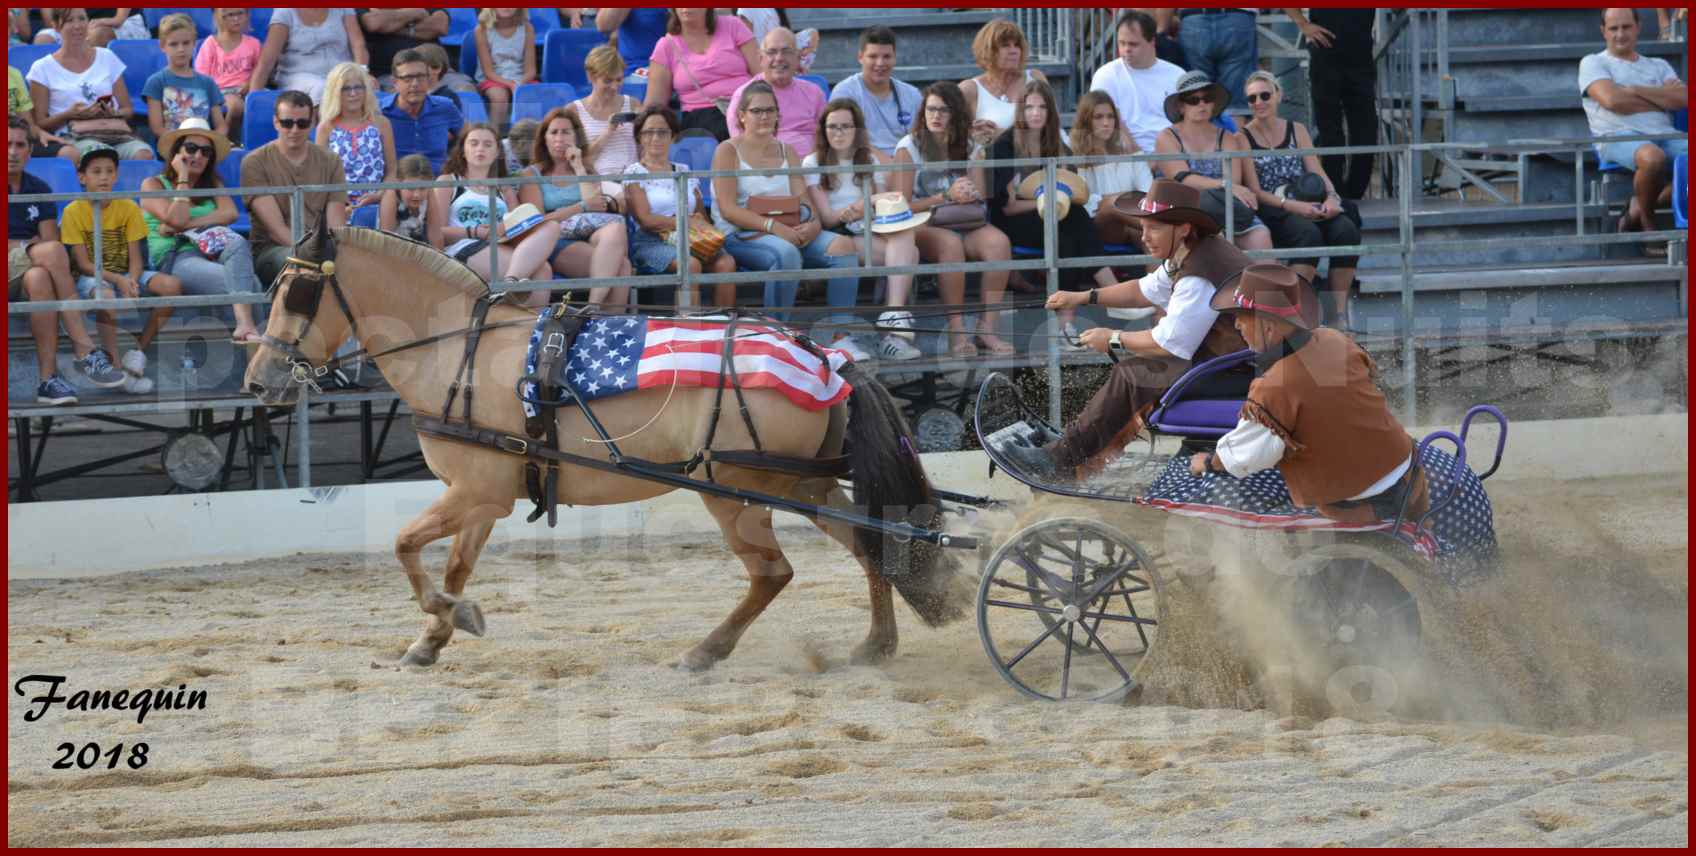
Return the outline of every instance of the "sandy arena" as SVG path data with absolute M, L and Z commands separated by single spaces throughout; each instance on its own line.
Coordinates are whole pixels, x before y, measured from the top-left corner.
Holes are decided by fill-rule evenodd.
M 1530 631 L 1489 635 L 1495 665 L 1538 684 L 1524 708 L 1466 722 L 1315 720 L 1253 709 L 1031 703 L 1002 681 L 985 657 L 971 619 L 927 630 L 901 605 L 901 653 L 885 667 L 848 666 L 847 653 L 867 632 L 866 586 L 849 556 L 810 528 L 781 530 L 798 576 L 722 665 L 696 676 L 671 665 L 723 617 L 745 588 L 741 566 L 717 540 L 651 538 L 639 557 L 586 544 L 578 554 L 540 555 L 516 547 L 486 553 L 467 589 L 489 617 L 485 639 L 459 634 L 432 670 L 393 665 L 423 620 L 391 555 L 326 555 L 68 581 L 11 582 L 9 681 L 31 674 L 68 675 L 63 691 L 186 686 L 207 692 L 206 710 L 134 713 L 53 711 L 26 723 L 27 700 L 14 693 L 9 706 L 9 844 L 242 846 L 589 845 L 1687 845 L 1687 502 L 1682 475 L 1604 482 L 1491 482 L 1498 531 L 1532 597 L 1495 595 L 1496 613 L 1456 619 L 1470 626 L 1512 620 Z M 143 769 L 51 770 L 59 743 L 150 744 Z M 444 550 L 425 555 L 437 574 Z

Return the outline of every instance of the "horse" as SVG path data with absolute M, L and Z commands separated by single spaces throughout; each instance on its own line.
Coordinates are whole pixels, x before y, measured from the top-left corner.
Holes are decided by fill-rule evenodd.
M 322 369 L 351 333 L 414 414 L 440 414 L 461 366 L 474 305 L 490 293 L 487 284 L 470 269 L 429 246 L 377 231 L 349 227 L 316 237 L 318 258 L 334 257 L 319 281 L 279 276 L 264 336 L 245 372 L 242 388 L 267 406 L 286 406 L 297 400 L 305 364 Z M 853 388 L 846 400 L 817 411 L 800 407 L 776 389 L 743 389 L 748 419 L 767 453 L 811 459 L 848 455 L 853 505 L 835 478 L 716 464 L 709 470 L 718 484 L 939 530 L 941 510 L 917 455 L 917 445 L 892 396 L 874 378 L 848 363 L 839 371 Z M 511 513 L 517 500 L 527 497 L 524 456 L 419 432 L 420 447 L 429 470 L 447 487 L 440 497 L 398 533 L 394 550 L 426 619 L 423 631 L 400 658 L 405 665 L 432 666 L 457 629 L 482 636 L 483 614 L 464 590 L 495 522 Z M 894 656 L 898 640 L 891 585 L 926 624 L 937 627 L 961 616 L 956 562 L 948 551 L 917 539 L 896 548 L 879 532 L 814 517 L 814 523 L 853 554 L 866 576 L 871 602 L 871 630 L 850 656 L 855 664 L 876 664 Z M 750 431 L 737 407 L 715 407 L 715 388 L 676 386 L 633 390 L 594 402 L 592 413 L 627 458 L 658 462 L 690 460 L 710 440 L 714 449 L 753 449 Z M 702 493 L 702 500 L 749 576 L 749 590 L 725 619 L 682 656 L 677 666 L 693 671 L 708 669 L 731 653 L 741 636 L 793 577 L 793 568 L 776 541 L 769 508 Z M 525 420 L 517 392 L 535 311 L 495 301 L 489 308 L 467 388 L 476 425 L 523 437 Z M 650 499 L 678 488 L 668 484 L 561 463 L 556 500 L 569 506 L 613 504 Z M 580 409 L 563 405 L 556 410 L 560 450 L 602 460 L 612 459 Z M 440 590 L 419 561 L 424 546 L 452 535 Z

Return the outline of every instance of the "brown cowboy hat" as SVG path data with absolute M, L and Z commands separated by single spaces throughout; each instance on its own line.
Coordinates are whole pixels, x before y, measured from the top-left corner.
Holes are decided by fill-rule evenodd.
M 1256 263 L 1245 268 L 1236 279 L 1234 286 L 1228 285 L 1217 289 L 1210 306 L 1220 313 L 1256 312 L 1267 315 L 1303 330 L 1311 330 L 1318 325 L 1318 306 L 1310 285 L 1298 274 L 1284 265 L 1273 263 Z
M 1170 122 L 1177 123 L 1183 118 L 1178 103 L 1184 96 L 1208 90 L 1211 95 L 1211 119 L 1217 119 L 1227 108 L 1230 96 L 1225 87 L 1214 81 L 1205 71 L 1193 70 L 1185 73 L 1176 81 L 1173 92 L 1165 98 L 1163 106 L 1165 115 Z
M 1216 220 L 1201 208 L 1201 194 L 1197 189 L 1175 181 L 1160 179 L 1153 182 L 1148 192 L 1139 199 L 1125 193 L 1115 199 L 1114 206 L 1125 216 L 1150 219 L 1171 224 L 1188 223 L 1203 235 L 1217 234 L 1221 229 Z

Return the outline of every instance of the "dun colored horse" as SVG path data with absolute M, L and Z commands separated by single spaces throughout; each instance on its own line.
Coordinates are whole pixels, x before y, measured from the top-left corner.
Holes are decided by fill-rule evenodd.
M 368 229 L 335 229 L 334 279 L 310 298 L 298 279 L 280 278 L 263 344 L 249 363 L 243 386 L 265 405 L 288 405 L 300 394 L 293 370 L 301 361 L 322 367 L 352 331 L 414 414 L 441 414 L 465 350 L 464 336 L 450 334 L 469 325 L 474 304 L 488 289 L 471 270 L 426 246 Z M 427 620 L 422 633 L 403 655 L 405 664 L 432 665 L 457 628 L 482 635 L 482 613 L 463 591 L 495 521 L 508 515 L 526 493 L 523 456 L 420 433 L 422 457 L 447 488 L 443 495 L 398 534 L 395 551 Z M 857 510 L 880 519 L 938 529 L 941 517 L 907 427 L 887 390 L 849 364 L 842 372 L 854 388 L 848 401 L 823 410 L 805 410 L 774 389 L 745 389 L 746 406 L 766 452 L 793 457 L 824 458 L 848 453 Z M 951 593 L 956 565 L 946 551 L 918 540 L 893 550 L 880 533 L 817 519 L 816 525 L 855 554 L 868 580 L 872 613 L 869 635 L 853 652 L 854 662 L 877 662 L 894 655 L 897 643 L 891 584 L 927 624 L 938 625 L 962 614 Z M 689 461 L 710 437 L 716 450 L 752 450 L 750 435 L 736 406 L 723 407 L 712 430 L 715 389 L 699 387 L 639 389 L 594 402 L 594 415 L 627 457 L 657 462 Z M 794 572 L 774 537 L 770 509 L 703 494 L 701 498 L 750 577 L 750 589 L 725 620 L 682 656 L 679 666 L 704 670 L 730 654 L 743 632 L 789 582 Z M 488 309 L 487 324 L 518 321 L 483 333 L 469 387 L 474 393 L 471 418 L 479 426 L 523 436 L 524 416 L 516 394 L 530 333 L 531 311 L 498 303 Z M 820 505 L 851 507 L 837 480 L 717 464 L 711 472 L 719 484 Z M 651 481 L 562 464 L 556 495 L 564 505 L 600 505 L 645 500 L 676 488 Z M 609 455 L 578 408 L 564 405 L 557 410 L 561 450 L 605 460 Z M 423 547 L 450 535 L 453 539 L 440 591 L 420 562 Z M 442 338 L 385 355 L 380 352 L 438 336 Z

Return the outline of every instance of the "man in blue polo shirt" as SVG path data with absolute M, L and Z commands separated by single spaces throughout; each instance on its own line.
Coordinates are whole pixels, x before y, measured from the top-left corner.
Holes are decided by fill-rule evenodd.
M 428 94 L 430 79 L 428 63 L 420 53 L 411 48 L 396 54 L 393 66 L 396 93 L 384 97 L 381 110 L 391 123 L 397 160 L 411 154 L 424 154 L 430 161 L 433 169 L 440 173 L 449 146 L 464 124 L 464 118 L 449 99 Z

